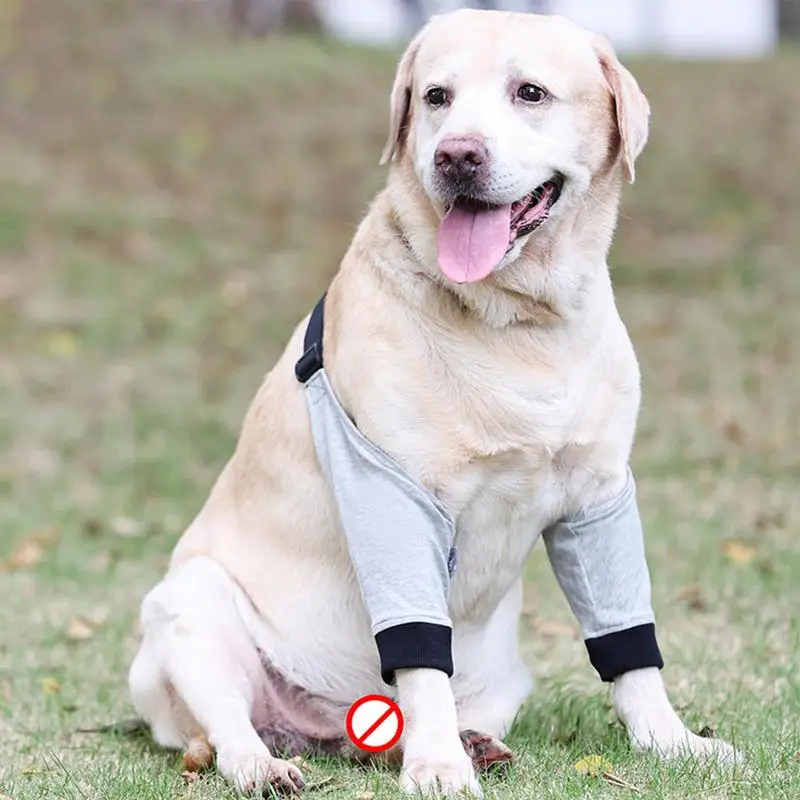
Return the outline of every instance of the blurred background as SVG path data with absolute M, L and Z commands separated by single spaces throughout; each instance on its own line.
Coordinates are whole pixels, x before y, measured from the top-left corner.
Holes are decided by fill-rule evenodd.
M 125 673 L 136 642 L 137 603 L 164 570 L 168 553 L 232 451 L 245 409 L 292 329 L 324 289 L 386 171 L 377 165 L 388 119 L 388 94 L 400 48 L 428 13 L 458 4 L 408 0 L 0 0 L 0 597 L 0 783 L 17 769 L 14 798 L 74 796 L 55 792 L 37 754 L 54 751 L 71 770 L 86 744 L 71 739 L 73 728 L 126 716 Z M 705 708 L 726 708 L 724 674 L 744 692 L 738 719 L 762 707 L 752 684 L 776 685 L 776 663 L 797 694 L 783 711 L 800 713 L 797 679 L 800 494 L 800 43 L 800 0 L 499 0 L 487 5 L 562 12 L 611 37 L 648 95 L 653 110 L 651 139 L 625 197 L 611 262 L 618 300 L 641 361 L 645 397 L 634 456 L 662 635 L 677 692 L 703 689 Z M 574 626 L 540 552 L 534 554 L 526 597 L 525 638 L 539 677 L 566 675 L 598 690 Z M 97 745 L 102 758 L 85 769 L 84 780 L 101 787 L 101 766 L 122 756 Z M 779 716 L 762 724 L 763 736 L 780 736 Z
M 525 12 L 562 14 L 591 29 L 607 34 L 620 50 L 703 57 L 764 55 L 771 52 L 777 44 L 779 33 L 797 34 L 800 18 L 797 0 L 600 0 L 475 0 L 469 3 L 457 0 L 283 0 L 231 0 L 233 17 L 239 25 L 253 33 L 262 34 L 283 24 L 320 26 L 335 34 L 351 40 L 372 43 L 395 43 L 417 29 L 429 15 L 467 6 Z

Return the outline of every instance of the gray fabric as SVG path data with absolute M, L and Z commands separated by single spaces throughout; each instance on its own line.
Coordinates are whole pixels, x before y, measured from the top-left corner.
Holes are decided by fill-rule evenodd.
M 320 369 L 304 385 L 317 454 L 334 496 L 363 599 L 371 620 L 373 634 L 410 622 L 425 622 L 452 627 L 447 606 L 450 580 L 448 565 L 454 534 L 453 521 L 436 498 L 358 430 L 339 403 L 324 369 Z
M 543 536 L 551 565 L 573 612 L 580 623 L 584 639 L 595 638 L 645 624 L 654 622 L 649 574 L 645 556 L 642 526 L 636 501 L 635 484 L 632 473 L 628 470 L 627 482 L 621 493 L 610 501 L 555 524 L 544 532 Z

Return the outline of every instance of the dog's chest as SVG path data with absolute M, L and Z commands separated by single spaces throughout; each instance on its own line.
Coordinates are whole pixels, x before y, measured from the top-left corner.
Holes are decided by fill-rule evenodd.
M 365 431 L 442 501 L 455 521 L 456 568 L 451 595 L 452 619 L 485 619 L 521 574 L 526 558 L 544 529 L 587 504 L 597 489 L 597 477 L 610 474 L 627 456 L 638 406 L 636 365 L 629 345 L 612 351 L 602 343 L 580 349 L 567 345 L 538 359 L 522 346 L 491 348 L 480 343 L 443 353 L 439 363 L 429 362 L 424 372 L 406 364 L 414 380 L 385 380 L 371 400 L 362 395 L 360 417 L 366 422 Z
M 464 493 L 471 497 L 456 517 L 455 552 L 456 567 L 451 598 L 453 618 L 479 619 L 486 616 L 499 602 L 521 573 L 525 562 L 544 529 L 565 514 L 575 493 L 569 471 L 562 470 L 549 458 L 527 459 L 523 453 L 507 454 L 500 464 L 478 464 L 464 470 L 449 494 Z
M 555 386 L 520 386 L 519 391 L 497 392 L 495 409 L 503 409 L 493 417 L 495 424 L 472 430 L 473 442 L 483 444 L 439 488 L 438 493 L 456 520 L 457 567 L 451 597 L 453 620 L 486 618 L 521 574 L 525 562 L 544 529 L 581 507 L 592 488 L 592 475 L 603 471 L 607 450 L 605 435 L 615 405 L 609 388 L 600 382 L 590 390 L 585 380 L 576 380 Z

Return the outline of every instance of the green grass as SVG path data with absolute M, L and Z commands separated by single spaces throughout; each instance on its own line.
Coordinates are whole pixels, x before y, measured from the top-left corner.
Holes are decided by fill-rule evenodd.
M 176 755 L 156 749 L 146 738 L 75 732 L 130 717 L 124 678 L 137 641 L 136 616 L 139 599 L 163 572 L 169 551 L 231 451 L 246 406 L 293 325 L 325 287 L 384 172 L 378 166 L 395 55 L 306 40 L 235 43 L 182 5 L 181 15 L 129 0 L 75 1 L 27 6 L 2 35 L 0 83 L 0 559 L 10 559 L 0 577 L 0 790 L 15 800 L 230 797 L 217 777 L 184 783 Z M 523 631 L 525 651 L 539 684 L 510 737 L 519 757 L 513 771 L 484 784 L 496 798 L 606 798 L 633 793 L 578 774 L 571 765 L 587 754 L 600 754 L 645 798 L 800 798 L 800 493 L 800 296 L 797 132 L 800 128 L 797 50 L 759 64 L 678 64 L 647 60 L 632 64 L 654 107 L 653 136 L 626 197 L 612 259 L 619 302 L 642 361 L 645 393 L 635 460 L 670 695 L 695 730 L 708 725 L 747 753 L 745 766 L 729 774 L 689 763 L 668 765 L 632 753 L 610 713 L 607 691 L 594 677 L 542 551 L 530 563 Z M 314 798 L 396 798 L 394 773 L 317 760 L 306 767 Z

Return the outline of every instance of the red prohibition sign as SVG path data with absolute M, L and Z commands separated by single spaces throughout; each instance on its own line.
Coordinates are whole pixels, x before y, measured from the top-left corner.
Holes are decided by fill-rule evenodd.
M 394 747 L 400 740 L 404 727 L 403 715 L 397 703 L 382 695 L 374 694 L 362 697 L 353 703 L 348 712 L 346 719 L 346 729 L 348 736 L 357 747 L 368 752 L 379 753 Z

